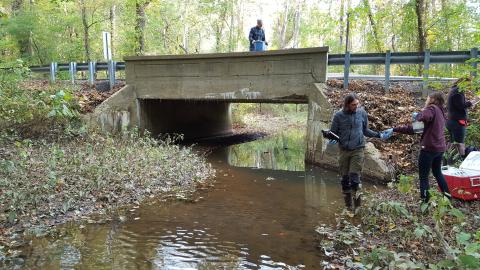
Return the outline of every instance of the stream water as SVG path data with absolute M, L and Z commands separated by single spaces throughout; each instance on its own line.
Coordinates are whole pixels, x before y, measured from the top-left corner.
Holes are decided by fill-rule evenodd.
M 133 216 L 124 222 L 113 222 L 105 224 L 72 225 L 65 237 L 35 238 L 26 250 L 24 268 L 29 269 L 320 269 L 321 252 L 317 247 L 314 229 L 318 223 L 333 223 L 337 212 L 341 211 L 343 203 L 337 173 L 304 165 L 304 133 L 293 131 L 278 136 L 219 149 L 209 155 L 209 160 L 217 170 L 216 184 L 211 190 L 200 192 L 201 199 L 195 203 L 175 201 L 141 205 L 133 210 Z

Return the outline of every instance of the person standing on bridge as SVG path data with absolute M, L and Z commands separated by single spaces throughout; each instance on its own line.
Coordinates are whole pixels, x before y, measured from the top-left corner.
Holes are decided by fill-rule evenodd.
M 361 194 L 359 191 L 361 187 L 361 173 L 364 165 L 365 137 L 369 137 L 380 138 L 385 140 L 392 135 L 392 131 L 382 132 L 373 131 L 368 128 L 368 116 L 366 111 L 360 107 L 359 97 L 352 93 L 345 96 L 343 104 L 343 109 L 335 113 L 332 122 L 330 131 L 337 135 L 339 147 L 339 172 L 342 177 L 341 181 L 342 191 L 344 195 L 346 207 L 350 209 L 359 207 L 361 203 Z
M 260 19 L 257 20 L 257 25 L 254 27 L 252 27 L 249 33 L 250 51 L 254 51 L 255 49 L 254 42 L 257 41 L 261 41 L 265 42 L 265 45 L 268 45 L 265 38 L 265 33 L 263 27 L 263 21 Z

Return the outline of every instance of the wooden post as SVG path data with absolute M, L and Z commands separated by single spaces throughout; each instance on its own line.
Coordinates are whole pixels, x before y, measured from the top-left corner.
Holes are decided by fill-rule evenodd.
M 430 56 L 430 50 L 428 49 L 426 49 L 424 53 L 424 62 L 423 77 L 422 92 L 422 96 L 425 97 L 428 95 L 428 84 L 429 74 Z
M 89 77 L 88 75 L 89 85 L 92 86 L 93 86 L 95 82 L 96 64 L 96 62 L 91 62 L 91 60 L 88 64 L 88 69 Z
M 470 76 L 475 77 L 477 76 L 478 62 L 477 63 L 476 61 L 471 64 L 473 68 L 473 69 Z M 471 58 L 478 58 L 478 48 L 472 48 L 471 51 Z
M 348 50 L 345 54 L 344 61 L 344 90 L 348 90 L 349 81 L 349 77 L 350 61 L 350 53 Z
M 391 55 L 391 51 L 389 50 L 387 50 L 385 60 L 385 83 L 384 87 L 387 92 L 389 91 L 390 79 L 390 71 Z

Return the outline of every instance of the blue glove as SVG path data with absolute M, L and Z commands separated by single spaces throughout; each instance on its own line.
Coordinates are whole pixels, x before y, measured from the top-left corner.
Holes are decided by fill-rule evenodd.
M 338 141 L 334 140 L 329 140 L 327 144 L 330 145 L 334 145 L 338 143 Z
M 412 113 L 413 122 L 414 121 L 416 121 L 416 118 L 419 113 L 417 112 L 416 112 Z
M 392 128 L 385 130 L 381 132 L 380 133 L 380 137 L 382 140 L 386 140 L 390 138 L 393 134 L 393 128 Z

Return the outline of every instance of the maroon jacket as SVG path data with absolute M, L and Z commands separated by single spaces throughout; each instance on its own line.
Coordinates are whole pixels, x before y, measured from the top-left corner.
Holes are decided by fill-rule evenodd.
M 421 149 L 426 151 L 433 152 L 446 152 L 446 142 L 444 133 L 446 118 L 444 110 L 435 105 L 430 105 L 425 108 L 416 116 L 416 120 L 424 122 L 424 129 L 421 138 Z M 406 125 L 404 126 L 396 127 L 392 130 L 395 132 L 407 134 L 414 134 L 412 125 Z

